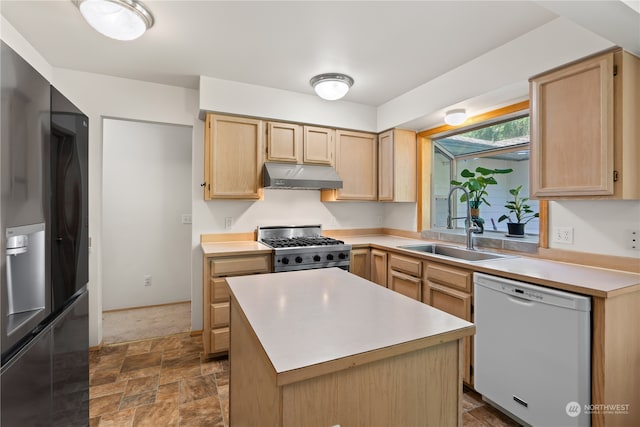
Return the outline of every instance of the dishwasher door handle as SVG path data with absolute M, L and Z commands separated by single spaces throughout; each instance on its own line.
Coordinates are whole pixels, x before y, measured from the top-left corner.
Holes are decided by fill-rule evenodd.
M 531 306 L 535 304 L 535 302 L 528 299 L 523 298 L 511 295 L 507 295 L 508 299 L 518 304 L 529 306 Z

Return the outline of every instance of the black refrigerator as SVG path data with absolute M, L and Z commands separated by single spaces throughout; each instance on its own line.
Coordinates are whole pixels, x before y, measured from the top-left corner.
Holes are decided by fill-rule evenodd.
M 4 42 L 0 42 L 1 57 L 0 130 L 0 242 L 0 339 L 1 355 L 0 378 L 0 423 L 1 427 L 22 426 L 86 426 L 88 422 L 89 383 L 88 338 L 88 118 Z

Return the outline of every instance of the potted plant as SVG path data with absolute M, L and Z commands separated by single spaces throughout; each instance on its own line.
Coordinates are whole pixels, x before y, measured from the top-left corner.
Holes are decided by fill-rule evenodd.
M 460 173 L 463 178 L 467 178 L 465 182 L 454 180 L 450 182 L 452 185 L 461 186 L 467 190 L 469 195 L 469 203 L 471 216 L 474 223 L 481 228 L 480 234 L 484 228 L 484 221 L 480 216 L 479 208 L 483 202 L 489 206 L 491 206 L 485 197 L 489 195 L 486 189 L 489 185 L 496 185 L 497 182 L 493 175 L 511 173 L 514 169 L 490 169 L 482 167 L 476 167 L 475 172 L 465 169 Z M 463 193 L 460 197 L 460 202 L 466 202 L 468 197 Z
M 506 220 L 510 221 L 507 224 L 509 236 L 524 236 L 525 225 L 533 219 L 539 217 L 539 213 L 532 210 L 530 206 L 526 203 L 529 199 L 525 197 L 520 197 L 519 195 L 523 185 L 521 185 L 508 191 L 513 196 L 512 200 L 507 201 L 507 203 L 503 206 L 508 209 L 509 214 L 501 216 L 498 221 L 500 222 Z M 510 214 L 515 215 L 515 223 L 511 218 Z

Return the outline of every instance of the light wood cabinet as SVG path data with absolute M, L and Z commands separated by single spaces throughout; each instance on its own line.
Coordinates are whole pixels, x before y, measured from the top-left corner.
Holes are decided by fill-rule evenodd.
M 301 163 L 302 159 L 302 127 L 298 124 L 278 122 L 267 122 L 266 131 L 266 157 L 268 161 L 281 162 Z
M 335 141 L 335 129 L 310 126 L 304 126 L 303 130 L 304 134 L 303 159 L 303 163 L 312 164 L 334 165 Z
M 205 161 L 204 170 L 205 174 L 204 195 L 205 200 L 218 199 L 262 199 L 262 187 L 261 180 L 262 172 L 264 143 L 263 122 L 259 120 L 246 118 L 207 114 L 205 125 Z
M 352 249 L 350 256 L 350 272 L 368 280 L 370 279 L 370 250 L 367 248 L 360 248 L 356 249 Z
M 532 196 L 539 198 L 588 198 L 601 197 L 623 199 L 640 199 L 640 151 L 637 147 L 637 142 L 640 137 L 640 58 L 618 49 L 605 52 L 534 77 L 530 79 L 531 116 L 530 175 Z
M 371 255 L 370 278 L 369 280 L 382 286 L 387 287 L 388 263 L 388 256 L 387 252 L 381 250 L 375 249 L 371 249 Z
M 387 284 L 388 288 L 411 298 L 422 301 L 422 261 L 420 260 L 394 254 L 390 254 L 388 264 L 388 275 Z
M 416 176 L 417 159 L 416 132 L 407 130 L 393 129 L 379 135 L 378 140 L 378 200 L 383 201 L 408 202 L 415 202 L 417 185 Z
M 442 265 L 429 262 L 426 268 L 423 297 L 422 301 L 434 307 L 465 320 L 473 322 L 472 272 L 446 265 Z M 473 337 L 465 337 L 463 345 L 464 362 L 463 371 L 463 381 L 469 385 L 473 386 Z
M 377 136 L 373 134 L 338 130 L 336 134 L 336 169 L 343 182 L 343 188 L 335 190 L 321 190 L 321 201 L 354 200 L 377 200 Z
M 203 288 L 203 339 L 205 356 L 215 356 L 227 352 L 229 348 L 229 313 L 230 289 L 224 277 L 252 274 L 269 273 L 271 269 L 271 254 L 258 254 L 236 255 L 232 254 L 210 255 L 204 257 Z

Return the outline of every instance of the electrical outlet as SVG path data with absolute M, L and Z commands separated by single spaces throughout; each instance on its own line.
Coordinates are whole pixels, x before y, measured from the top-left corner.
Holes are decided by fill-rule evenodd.
M 378 225 L 382 225 L 383 223 L 383 218 L 382 216 L 378 216 L 377 219 L 377 223 Z
M 557 243 L 568 244 L 573 244 L 573 228 L 569 227 L 553 227 L 553 242 Z
M 226 230 L 230 230 L 232 228 L 233 222 L 233 217 L 225 217 L 225 228 Z
M 637 230 L 627 230 L 626 234 L 627 246 L 628 249 L 636 250 L 640 250 L 640 230 L 635 229 Z
M 151 286 L 152 284 L 152 276 L 150 275 L 145 275 L 144 278 L 144 286 Z
M 192 224 L 192 215 L 190 214 L 182 214 L 181 217 L 181 223 L 184 224 Z

